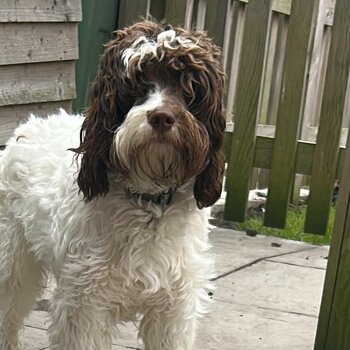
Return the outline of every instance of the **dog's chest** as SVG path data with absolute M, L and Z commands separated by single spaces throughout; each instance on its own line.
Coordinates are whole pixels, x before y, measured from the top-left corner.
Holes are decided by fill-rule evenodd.
M 105 242 L 108 253 L 109 273 L 107 284 L 111 294 L 115 300 L 121 299 L 124 305 L 137 305 L 156 297 L 160 292 L 170 293 L 181 280 L 184 274 L 188 275 L 191 266 L 196 264 L 196 255 L 200 255 L 202 242 L 198 237 L 199 233 L 206 230 L 199 218 L 193 215 L 191 219 L 186 215 L 182 217 L 169 215 L 163 218 L 148 220 L 141 216 L 129 221 L 127 227 L 116 219 L 111 228 L 109 239 Z

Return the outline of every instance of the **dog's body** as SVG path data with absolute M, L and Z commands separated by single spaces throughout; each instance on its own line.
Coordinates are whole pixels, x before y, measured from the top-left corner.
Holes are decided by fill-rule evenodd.
M 224 128 L 221 106 L 221 75 L 216 50 L 201 63 L 196 50 L 212 46 L 205 37 L 188 38 L 185 31 L 178 29 L 180 37 L 174 37 L 174 31 L 150 22 L 144 22 L 117 34 L 117 38 L 108 46 L 95 84 L 86 118 L 68 115 L 63 111 L 44 120 L 33 117 L 17 129 L 0 156 L 0 350 L 17 350 L 17 332 L 39 293 L 43 282 L 43 270 L 54 274 L 57 284 L 50 311 L 52 323 L 49 329 L 51 350 L 104 350 L 110 348 L 113 330 L 118 322 L 134 320 L 142 314 L 139 334 L 147 350 L 188 350 L 193 348 L 197 319 L 205 310 L 205 302 L 208 298 L 206 289 L 211 271 L 211 258 L 207 256 L 208 242 L 206 215 L 200 208 L 211 205 L 219 197 L 224 162 L 220 150 Z M 139 87 L 152 75 L 157 78 L 128 103 L 110 90 L 116 89 L 114 79 L 121 79 L 125 91 L 132 96 L 131 81 Z M 177 77 L 184 86 L 185 73 L 179 73 L 176 64 L 189 71 L 193 96 L 188 102 L 176 92 Z M 150 76 L 145 74 L 146 66 L 154 60 L 166 67 L 175 66 L 160 72 L 149 69 Z M 219 84 L 220 91 L 199 92 L 199 85 L 208 84 L 207 89 L 214 89 L 212 78 Z M 124 48 L 120 47 L 130 33 L 134 35 L 133 42 Z M 217 104 L 198 108 L 197 94 L 201 94 L 202 103 Z M 125 76 L 121 77 L 119 63 L 123 61 Z M 196 69 L 200 72 L 205 71 L 206 78 L 195 74 Z M 178 63 L 171 59 L 179 50 Z M 190 53 L 193 63 L 185 61 Z M 109 63 L 118 73 L 110 71 Z M 174 80 L 171 74 L 178 74 Z

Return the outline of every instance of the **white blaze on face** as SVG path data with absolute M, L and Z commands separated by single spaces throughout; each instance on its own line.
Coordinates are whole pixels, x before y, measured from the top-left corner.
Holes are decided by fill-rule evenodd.
M 162 93 L 158 88 L 155 91 L 151 93 L 147 99 L 143 104 L 132 107 L 126 117 L 126 118 L 121 126 L 117 131 L 115 135 L 115 147 L 118 158 L 126 165 L 129 165 L 130 156 L 133 153 L 136 146 L 142 144 L 149 135 L 151 131 L 151 126 L 148 124 L 147 117 L 148 112 L 152 111 L 157 108 L 164 105 L 164 97 Z
M 164 92 L 157 89 L 151 93 L 145 102 L 132 108 L 120 128 L 116 131 L 113 151 L 120 162 L 130 173 L 128 177 L 131 184 L 140 191 L 157 192 L 168 185 L 180 181 L 178 180 L 183 174 L 183 168 L 181 158 L 178 152 L 171 143 L 165 142 L 156 142 L 154 136 L 154 129 L 148 124 L 147 117 L 148 113 L 159 107 L 164 106 Z M 168 134 L 177 135 L 176 130 L 170 130 Z
M 148 125 L 147 118 L 147 114 L 155 109 L 164 105 L 164 97 L 162 92 L 158 87 L 155 91 L 150 94 L 145 102 L 139 105 L 134 106 L 128 113 L 125 120 L 119 129 L 116 135 L 116 142 L 121 137 L 130 139 L 131 142 L 133 137 L 137 139 L 143 137 L 145 130 L 152 128 Z M 129 135 L 124 135 L 126 133 Z
M 138 61 L 137 65 L 140 70 L 142 61 L 146 58 L 155 58 L 160 61 L 161 61 L 164 55 L 165 50 L 177 50 L 180 48 L 188 50 L 197 46 L 197 44 L 191 40 L 180 36 L 177 36 L 175 30 L 168 30 L 161 33 L 157 35 L 157 40 L 151 39 L 144 36 L 140 36 L 132 45 L 131 47 L 124 50 L 122 57 L 123 63 L 126 68 L 126 71 L 128 71 L 130 62 L 136 60 Z

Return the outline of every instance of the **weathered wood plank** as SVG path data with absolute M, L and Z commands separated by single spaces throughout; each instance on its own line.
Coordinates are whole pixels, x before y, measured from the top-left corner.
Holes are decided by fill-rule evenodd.
M 61 101 L 44 103 L 36 104 L 29 104 L 13 106 L 4 106 L 0 107 L 0 145 L 4 145 L 12 133 L 19 123 L 23 121 L 31 114 L 33 114 L 37 116 L 44 117 L 55 112 L 60 108 L 64 108 L 67 112 L 71 112 L 71 107 L 72 101 Z
M 9 23 L 0 25 L 0 46 L 1 50 L 0 61 L 0 65 L 6 65 L 24 63 L 42 62 L 64 60 L 78 59 L 78 42 L 77 33 L 78 27 L 76 23 Z
M 278 111 L 275 140 L 270 177 L 268 194 L 264 224 L 271 227 L 284 228 L 291 191 L 294 177 L 294 168 L 300 120 L 301 120 L 301 109 L 303 98 L 304 87 L 308 68 L 308 52 L 315 25 L 315 18 L 314 14 L 318 7 L 318 0 L 305 2 L 304 0 L 294 0 L 292 4 L 288 34 L 284 67 L 284 80 L 283 93 L 281 96 Z
M 350 289 L 349 281 L 350 269 L 350 181 L 348 181 L 350 174 L 350 138 L 349 136 L 344 157 L 344 166 L 342 174 L 343 181 L 340 184 L 340 190 L 337 202 L 335 221 L 327 268 L 316 336 L 314 350 L 325 350 L 346 349 L 350 348 L 350 340 L 349 336 L 350 332 L 349 324 L 350 297 L 349 293 Z
M 273 0 L 272 7 L 272 9 L 273 11 L 289 15 L 291 12 L 291 6 L 292 0 Z
M 186 3 L 185 17 L 184 24 L 184 28 L 188 30 L 196 26 L 192 26 L 192 21 L 194 21 L 195 15 L 196 9 L 194 9 L 194 4 L 195 0 L 187 0 Z
M 291 5 L 291 4 L 293 0 L 273 0 L 272 5 L 272 9 L 273 11 L 287 15 L 290 15 Z M 334 25 L 333 24 L 334 10 L 335 0 L 327 0 L 327 13 L 326 15 L 324 24 L 330 26 Z M 238 2 L 247 3 L 250 1 L 246 0 L 235 0 Z
M 265 124 L 257 124 L 256 131 L 256 135 L 259 136 L 270 137 L 274 137 L 275 133 L 275 125 Z M 318 128 L 316 127 L 307 127 L 307 132 L 305 133 L 305 137 L 302 141 L 314 143 L 316 143 L 317 138 L 317 134 Z M 346 128 L 342 128 L 341 133 L 340 141 L 339 143 L 340 147 L 345 147 L 347 139 L 348 130 L 350 129 Z M 234 128 L 234 123 L 230 122 L 232 123 L 227 123 L 226 127 L 226 131 L 228 132 L 232 132 Z
M 253 165 L 254 168 L 271 169 L 272 163 L 272 157 L 274 145 L 274 137 L 257 136 L 255 145 Z M 303 141 L 299 141 L 297 145 L 295 168 L 295 173 L 305 175 L 311 175 L 312 171 L 313 157 L 315 149 L 315 144 Z M 226 161 L 229 161 L 231 154 L 232 136 L 232 132 L 226 132 L 224 142 L 223 149 Z M 339 147 L 339 156 L 337 162 L 337 166 L 336 175 L 337 179 L 341 179 L 342 172 L 344 165 L 344 147 Z
M 332 193 L 334 184 L 337 161 L 339 140 L 341 132 L 343 110 L 344 110 L 349 73 L 350 59 L 350 24 L 349 20 L 350 12 L 350 2 L 346 0 L 337 0 L 331 43 L 325 82 L 326 88 L 323 97 L 317 141 L 314 158 L 309 197 L 305 223 L 305 231 L 315 233 L 324 233 L 327 226 Z
M 141 18 L 145 18 L 149 12 L 149 7 L 150 3 L 149 0 L 120 0 L 118 18 L 117 25 L 118 23 L 118 28 L 122 28 L 127 26 L 133 23 L 137 20 Z
M 276 42 L 276 47 L 274 61 L 274 69 L 272 73 L 272 80 L 270 89 L 271 93 L 269 100 L 268 110 L 267 114 L 266 119 L 269 124 L 276 124 L 278 109 L 279 102 L 282 91 L 283 77 L 283 64 L 285 55 L 287 38 L 288 28 L 288 18 L 282 14 L 277 14 L 278 18 L 278 28 Z
M 117 13 L 119 3 L 114 0 L 104 0 L 97 3 L 95 0 L 84 0 L 83 5 L 83 10 L 84 20 L 79 26 L 79 52 L 80 58 L 76 63 L 77 98 L 73 102 L 73 111 L 78 112 L 87 106 L 87 99 L 89 94 L 90 84 L 95 78 L 100 56 L 104 49 L 103 44 L 107 42 L 111 38 L 111 34 L 117 27 Z
M 270 96 L 276 91 L 272 91 L 274 79 L 274 74 L 277 70 L 275 64 L 276 64 L 275 59 L 277 48 L 277 42 L 279 30 L 279 18 L 277 14 L 273 14 L 271 20 L 271 24 L 269 36 L 269 44 L 267 57 L 264 72 L 262 93 L 261 104 L 259 116 L 258 121 L 261 124 L 268 124 L 269 114 L 269 104 Z
M 199 30 L 204 30 L 205 26 L 205 21 L 207 6 L 207 1 L 205 0 L 199 0 L 197 9 L 196 20 L 196 29 Z
M 350 313 L 350 281 L 349 277 L 350 271 L 350 196 L 348 190 L 347 195 L 347 200 L 344 204 L 344 209 L 339 209 L 342 211 L 347 208 L 345 220 L 339 223 L 343 226 L 339 229 L 339 234 L 335 234 L 335 239 L 342 241 L 341 250 L 337 256 L 339 260 L 333 259 L 334 263 L 338 265 L 336 284 L 334 287 L 332 305 L 330 316 L 329 326 L 325 350 L 344 349 L 350 349 L 350 325 L 349 321 Z M 350 172 L 347 173 L 347 178 L 349 178 Z M 349 163 L 350 159 L 347 156 L 347 160 Z M 331 286 L 327 287 L 332 290 Z
M 227 182 L 227 195 L 224 215 L 226 220 L 240 221 L 244 220 L 249 188 L 249 178 L 254 158 L 255 132 L 261 86 L 261 77 L 264 64 L 267 40 L 267 35 L 270 22 L 271 4 L 269 0 L 250 0 L 246 10 L 246 17 L 243 36 L 243 45 L 241 53 L 241 66 L 238 74 L 237 105 L 237 112 L 232 143 L 232 148 L 228 171 Z
M 82 21 L 81 6 L 81 1 L 73 0 L 15 0 L 0 0 L 0 22 L 73 22 Z
M 240 56 L 242 45 L 243 34 L 245 18 L 245 10 L 243 6 L 239 3 L 235 2 L 232 7 L 232 16 L 231 21 L 232 23 L 229 43 L 225 43 L 228 47 L 227 51 L 228 51 L 226 62 L 224 62 L 228 81 L 227 84 L 227 92 L 225 97 L 226 115 L 226 119 L 227 125 L 234 120 L 235 112 L 235 105 L 237 86 L 237 80 L 240 60 Z
M 207 0 L 207 7 L 205 17 L 205 28 L 209 36 L 213 39 L 216 44 L 222 47 L 223 46 L 223 42 L 225 27 L 225 19 L 227 7 L 227 0 Z
M 187 0 L 168 0 L 166 1 L 165 12 L 165 17 L 167 21 L 173 25 L 178 25 L 183 26 L 185 22 L 186 9 L 187 5 Z
M 271 6 L 272 10 L 278 12 L 283 13 L 289 15 L 290 13 L 291 4 L 292 0 L 272 0 Z M 249 3 L 249 0 L 237 0 L 237 1 L 245 3 Z
M 223 69 L 224 67 L 225 72 L 230 72 L 232 62 L 232 58 L 233 50 L 235 42 L 235 35 L 237 27 L 239 20 L 237 17 L 237 6 L 238 4 L 234 2 L 232 3 L 229 1 L 227 5 L 225 20 L 225 28 L 223 40 L 222 53 Z
M 162 0 L 151 0 L 150 9 L 150 14 L 159 21 L 163 20 L 165 17 L 165 11 L 166 1 Z
M 52 101 L 69 100 L 75 98 L 75 86 L 74 61 L 63 61 L 61 62 L 44 63 L 40 64 L 36 63 L 32 64 L 4 66 L 0 66 L 0 75 L 1 79 L 0 90 L 0 106 L 19 104 L 23 104 Z
M 304 113 L 300 135 L 301 139 L 305 139 L 308 126 L 314 125 L 314 126 L 318 125 L 320 109 L 320 101 L 322 101 L 322 96 L 324 88 L 326 67 L 329 50 L 329 42 L 327 33 L 324 26 L 324 20 L 326 11 L 325 2 L 328 0 L 320 0 L 320 9 L 317 17 L 317 21 L 311 56 L 307 89 L 305 100 Z

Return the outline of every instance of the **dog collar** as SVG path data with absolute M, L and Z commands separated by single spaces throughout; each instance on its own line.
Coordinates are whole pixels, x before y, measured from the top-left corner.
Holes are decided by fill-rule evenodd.
M 146 193 L 142 193 L 135 191 L 136 190 L 132 188 L 128 188 L 129 192 L 132 195 L 130 196 L 138 201 L 136 202 L 142 201 L 148 203 L 150 202 L 157 205 L 161 206 L 162 208 L 163 209 L 171 203 L 175 190 L 171 188 L 170 188 L 166 191 L 159 193 L 154 194 Z

